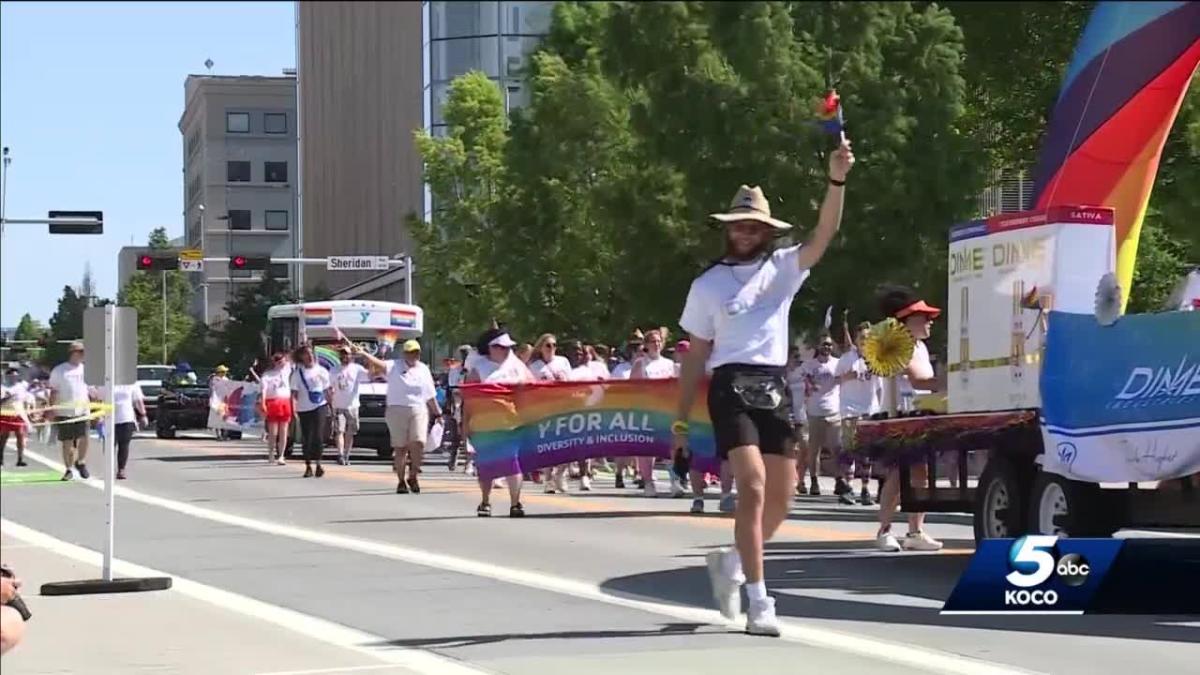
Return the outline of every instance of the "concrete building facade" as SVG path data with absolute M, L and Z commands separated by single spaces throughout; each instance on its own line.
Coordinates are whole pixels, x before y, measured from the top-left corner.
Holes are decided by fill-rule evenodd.
M 405 220 L 412 213 L 431 218 L 432 201 L 421 179 L 421 163 L 413 138 L 414 130 L 425 128 L 435 135 L 446 133 L 441 111 L 452 79 L 471 70 L 481 70 L 500 85 L 510 108 L 526 104 L 530 96 L 521 69 L 548 29 L 554 2 L 425 2 L 418 3 L 356 2 L 299 2 L 296 16 L 301 130 L 300 147 L 303 176 L 300 197 L 304 256 L 412 253 Z M 403 269 L 381 274 L 339 272 L 329 273 L 311 268 L 305 270 L 304 288 L 324 285 L 338 297 L 400 301 L 404 299 Z
M 178 125 L 183 141 L 184 248 L 203 250 L 204 257 L 254 256 L 297 257 L 298 186 L 296 76 L 227 76 L 189 75 L 185 84 L 185 109 Z M 197 286 L 193 314 L 215 328 L 225 320 L 225 305 L 241 284 L 254 283 L 264 272 L 230 269 L 226 262 L 206 262 L 204 273 L 192 273 Z M 270 272 L 278 278 L 297 279 L 295 265 L 275 264 Z

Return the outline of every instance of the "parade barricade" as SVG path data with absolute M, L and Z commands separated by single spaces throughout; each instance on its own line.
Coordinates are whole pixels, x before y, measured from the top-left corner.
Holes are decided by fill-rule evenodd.
M 481 481 L 550 467 L 590 458 L 644 456 L 667 459 L 671 457 L 672 436 L 670 428 L 675 419 L 679 392 L 678 380 L 613 380 L 590 382 L 543 382 L 519 385 L 483 384 L 461 386 L 467 435 L 476 452 L 476 463 Z M 692 469 L 714 473 L 720 472 L 712 429 L 707 410 L 705 385 L 696 394 L 689 421 L 689 447 Z

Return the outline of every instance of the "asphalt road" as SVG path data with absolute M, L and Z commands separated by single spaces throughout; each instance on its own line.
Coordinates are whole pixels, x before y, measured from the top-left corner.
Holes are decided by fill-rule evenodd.
M 947 544 L 935 554 L 884 554 L 873 551 L 875 508 L 837 506 L 830 497 L 801 498 L 768 552 L 767 581 L 787 630 L 781 640 L 745 636 L 712 611 L 702 555 L 732 540 L 732 520 L 716 513 L 717 495 L 711 492 L 705 516 L 690 515 L 690 499 L 646 499 L 636 489 L 618 490 L 602 476 L 591 493 L 544 495 L 540 486 L 526 486 L 527 519 L 508 519 L 506 490 L 494 491 L 494 518 L 475 517 L 478 493 L 472 478 L 446 472 L 442 455 L 426 462 L 420 495 L 396 495 L 389 464 L 364 458 L 348 468 L 329 464 L 322 479 L 301 479 L 302 462 L 270 467 L 255 441 L 219 442 L 195 437 L 168 441 L 140 437 L 135 440 L 129 479 L 118 484 L 116 557 L 200 585 L 196 596 L 253 618 L 280 608 L 355 631 L 384 663 L 398 654 L 438 657 L 409 666 L 419 672 L 543 673 L 561 669 L 576 673 L 786 673 L 831 666 L 844 672 L 1077 673 L 1188 672 L 1200 661 L 1200 622 L 1174 617 L 942 617 L 937 612 L 974 550 L 966 515 L 930 515 L 929 531 Z M 98 552 L 104 543 L 103 495 L 99 481 L 62 483 L 48 475 L 44 482 L 4 483 L 0 503 L 6 537 L 47 537 Z M 47 472 L 59 453 L 36 447 L 30 468 L 5 472 Z M 259 600 L 251 611 L 229 597 Z M 372 666 L 357 667 L 303 672 L 355 672 Z M 94 450 L 91 468 L 99 475 L 100 455 Z

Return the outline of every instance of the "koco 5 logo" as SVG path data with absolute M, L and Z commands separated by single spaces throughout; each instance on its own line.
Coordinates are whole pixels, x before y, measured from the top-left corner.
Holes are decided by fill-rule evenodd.
M 1005 605 L 1018 605 L 1053 606 L 1059 601 L 1056 590 L 1037 588 L 1056 575 L 1066 586 L 1077 587 L 1085 583 L 1091 571 L 1089 562 L 1079 553 L 1069 553 L 1055 559 L 1054 550 L 1058 536 L 1030 535 L 1018 539 L 1012 544 L 1009 554 L 1009 567 L 1012 571 L 1005 577 L 1006 581 L 1018 589 L 1005 590 Z

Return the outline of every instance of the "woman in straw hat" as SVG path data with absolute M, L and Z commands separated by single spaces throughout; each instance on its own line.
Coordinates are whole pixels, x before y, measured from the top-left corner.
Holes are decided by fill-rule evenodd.
M 678 453 L 686 447 L 689 415 L 695 392 L 706 369 L 713 371 L 707 401 L 719 456 L 731 463 L 739 495 L 735 511 L 735 548 L 720 549 L 706 556 L 713 593 L 722 614 L 731 619 L 740 614 L 740 587 L 745 583 L 749 602 L 747 633 L 778 636 L 780 632 L 772 598 L 767 597 L 763 574 L 763 547 L 787 516 L 796 476 L 790 396 L 785 371 L 788 358 L 788 314 L 793 300 L 814 265 L 821 259 L 841 224 L 845 179 L 855 160 L 845 139 L 829 158 L 829 183 L 816 227 L 805 244 L 776 249 L 775 238 L 793 226 L 772 216 L 770 204 L 759 187 L 740 187 L 727 213 L 712 214 L 714 219 L 725 224 L 726 242 L 725 254 L 693 281 L 679 324 L 689 333 L 690 350 L 682 366 L 678 416 L 672 428 Z

